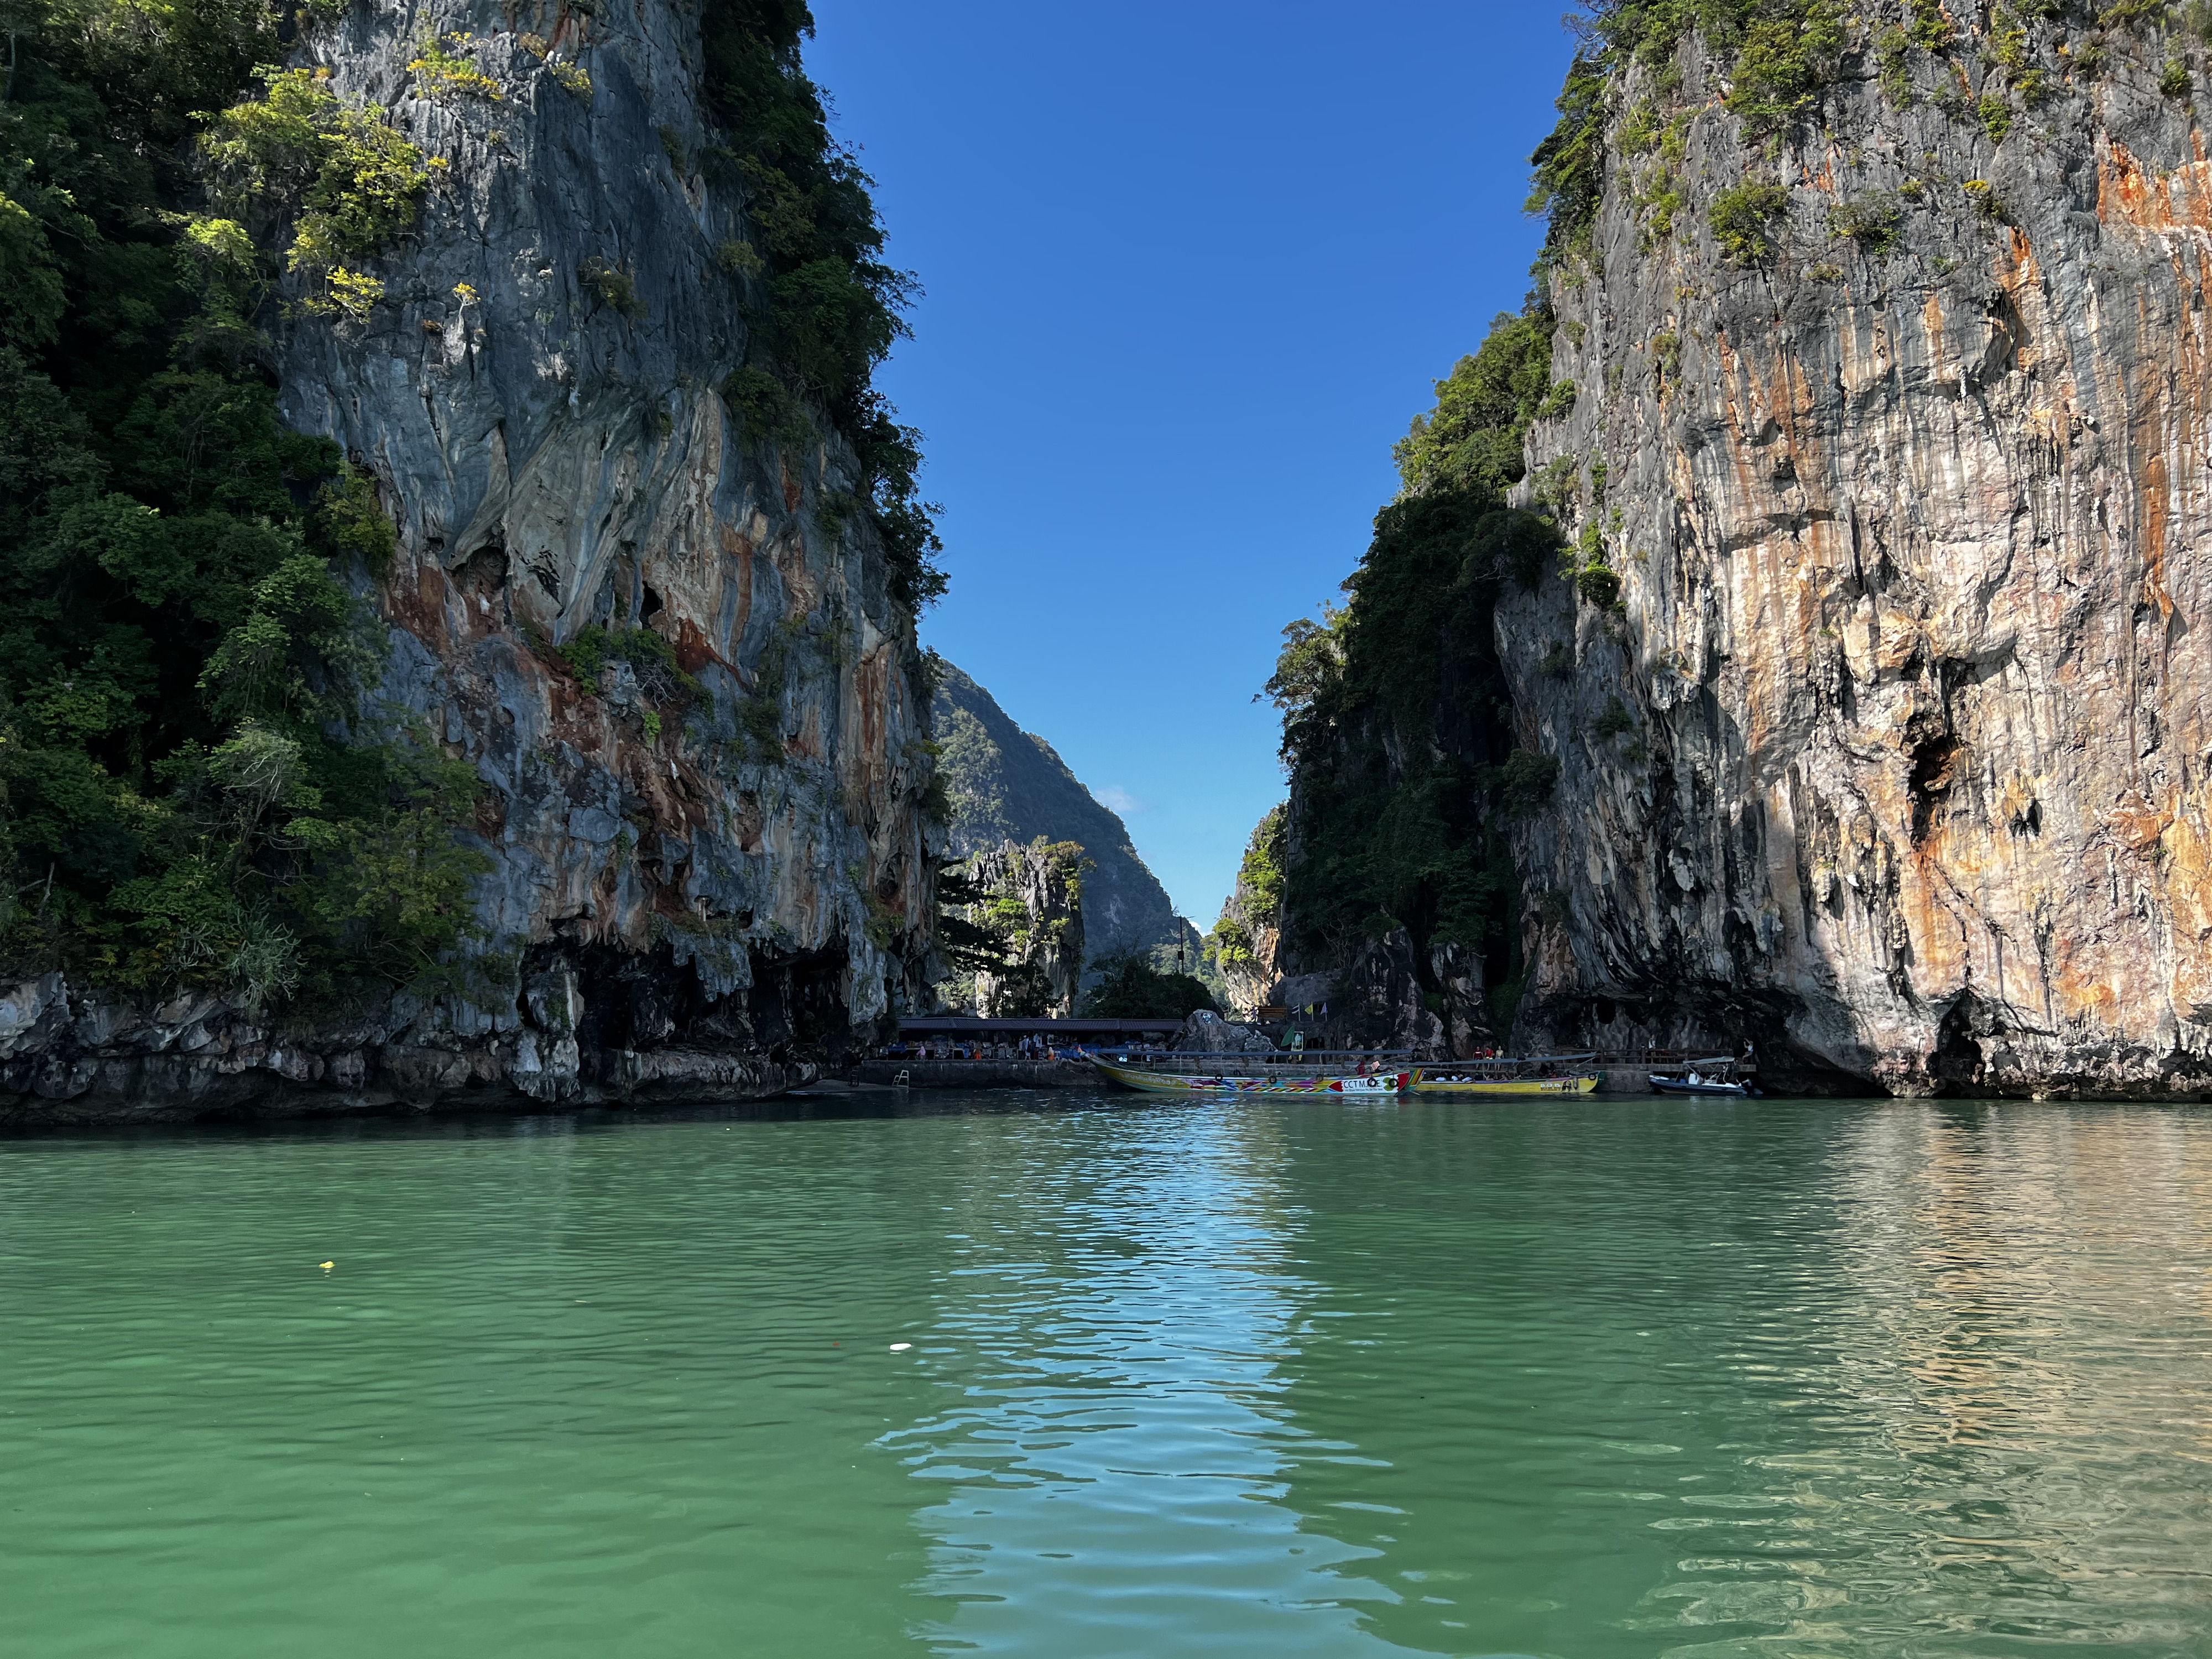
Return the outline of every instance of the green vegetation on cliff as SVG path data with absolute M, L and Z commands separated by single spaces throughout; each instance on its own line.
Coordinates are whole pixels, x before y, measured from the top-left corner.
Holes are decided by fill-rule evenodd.
M 389 561 L 392 537 L 369 482 L 346 469 L 334 444 L 283 429 L 254 314 L 268 303 L 280 264 L 313 273 L 307 303 L 339 311 L 372 301 L 374 284 L 349 269 L 411 225 L 428 169 L 377 112 L 341 105 L 312 75 L 278 73 L 276 14 L 240 0 L 150 9 L 116 3 L 29 9 L 12 21 L 9 92 L 0 121 L 0 786 L 6 789 L 0 945 L 15 969 L 58 966 L 123 988 L 218 988 L 254 1004 L 369 986 L 449 981 L 448 956 L 470 932 L 466 884 L 481 863 L 451 833 L 474 797 L 473 779 L 407 732 L 379 734 L 359 714 L 381 657 L 371 617 L 347 582 Z
M 258 1005 L 455 984 L 454 957 L 474 932 L 467 889 L 485 862 L 455 835 L 473 821 L 474 775 L 392 718 L 374 696 L 384 637 L 364 594 L 392 558 L 395 538 L 372 479 L 347 468 L 336 445 L 282 427 L 265 333 L 286 305 L 346 324 L 383 304 L 376 260 L 413 231 L 440 168 L 376 106 L 341 97 L 321 71 L 281 66 L 294 30 L 318 21 L 252 0 L 186 0 L 151 7 L 115 0 L 25 0 L 10 7 L 0 118 L 0 970 L 66 967 L 82 979 L 134 990 L 220 990 Z M 712 0 L 702 24 L 713 106 L 727 130 L 716 156 L 764 246 L 747 261 L 757 352 L 770 384 L 826 411 L 862 459 L 860 508 L 882 529 L 893 596 L 916 610 L 943 589 L 928 511 L 915 494 L 917 441 L 868 385 L 911 284 L 885 265 L 866 177 L 830 138 L 797 47 L 812 24 L 804 7 L 770 0 Z M 410 70 L 431 96 L 498 96 L 458 36 L 428 44 Z M 689 683 L 641 638 L 585 633 L 568 649 Z M 602 303 L 635 303 L 629 275 L 606 267 L 584 277 Z
M 1454 941 L 1497 954 L 1503 979 L 1517 916 L 1517 888 L 1504 829 L 1510 816 L 1531 804 L 1527 760 L 1512 747 L 1511 694 L 1495 649 L 1493 610 L 1510 584 L 1529 588 L 1557 568 L 1559 538 L 1547 520 L 1510 507 L 1491 484 L 1473 483 L 1401 496 L 1377 515 L 1373 543 L 1347 585 L 1351 602 L 1323 628 L 1294 625 L 1270 690 L 1284 714 L 1284 750 L 1293 773 L 1290 834 L 1297 854 L 1286 871 L 1285 921 L 1288 956 L 1304 964 L 1347 962 L 1365 940 L 1405 927 L 1419 945 Z
M 1579 51 L 1556 103 L 1559 121 L 1531 157 L 1534 182 L 1528 208 L 1549 218 L 1546 260 L 1562 266 L 1585 254 L 1611 162 L 1639 157 L 1658 144 L 1666 164 L 1646 172 L 1633 194 L 1655 235 L 1668 234 L 1680 198 L 1679 155 L 1663 155 L 1701 100 L 1684 101 L 1677 49 L 1694 33 L 1723 73 L 1720 106 L 1768 145 L 1816 116 L 1820 92 L 1840 79 L 1852 54 L 1875 72 L 1887 98 L 1903 107 L 1923 92 L 1955 119 L 1978 127 L 1991 143 L 2002 144 L 2021 115 L 2046 99 L 2061 76 L 2083 81 L 2105 72 L 2108 30 L 2178 31 L 2198 43 L 2212 43 L 2212 6 L 2204 0 L 2024 0 L 1961 12 L 1936 0 L 1892 0 L 1854 8 L 1838 0 L 1583 0 Z M 1716 222 L 1733 258 L 1764 258 L 1760 228 L 1736 216 L 1734 235 Z M 2169 58 L 2156 83 L 2168 96 L 2187 98 L 2193 82 L 2186 51 Z M 1618 103 L 1623 70 L 1640 70 L 1645 93 L 1633 110 Z M 2089 38 L 2060 45 L 2058 33 L 2078 24 Z
M 792 437 L 804 431 L 804 406 L 816 404 L 854 447 L 863 471 L 860 504 L 873 517 L 884 547 L 893 597 L 916 612 L 945 591 L 932 506 L 919 497 L 920 437 L 869 383 L 872 371 L 908 330 L 901 314 L 916 291 L 915 279 L 883 262 L 884 233 L 874 210 L 868 175 L 829 132 L 823 95 L 802 69 L 799 46 L 815 27 L 804 0 L 707 0 L 701 19 L 706 102 L 723 127 L 722 139 L 702 154 L 709 178 L 738 192 L 757 240 L 726 249 L 723 264 L 746 288 L 752 333 L 748 364 L 729 378 L 724 392 L 758 434 Z
M 1286 811 L 1279 805 L 1263 817 L 1249 841 L 1232 891 L 1215 924 L 1206 935 L 1204 947 L 1206 962 L 1220 971 L 1243 969 L 1254 966 L 1258 946 L 1255 929 L 1275 927 L 1283 902 L 1285 882 Z M 1310 631 L 1305 636 L 1310 643 L 1316 635 Z
M 1518 316 L 1500 313 L 1478 352 L 1461 359 L 1447 379 L 1436 383 L 1437 403 L 1432 413 L 1418 416 L 1395 453 L 1404 488 L 1408 493 L 1480 488 L 1500 493 L 1524 477 L 1523 437 L 1556 393 L 1550 374 L 1554 324 L 1550 307 L 1533 294 Z
M 1018 727 L 985 689 L 954 665 L 944 662 L 933 708 L 940 775 L 946 787 L 952 850 L 960 858 L 1008 841 L 1025 844 L 1038 837 L 1079 843 L 1094 868 L 1083 882 L 1086 939 L 1101 954 L 1132 950 L 1170 956 L 1189 929 L 1176 914 L 1170 898 L 1137 853 L 1121 818 L 1096 799 L 1045 740 Z
M 1587 0 L 1583 42 L 1556 105 L 1561 119 L 1531 157 L 1534 184 L 1528 207 L 1549 219 L 1547 259 L 1558 263 L 1584 252 L 1605 185 L 1609 125 L 1620 112 L 1612 103 L 1615 72 L 1632 62 L 1652 72 L 1661 93 L 1671 93 L 1680 79 L 1669 60 L 1692 30 L 1728 64 L 1729 89 L 1722 103 L 1755 134 L 1775 132 L 1808 112 L 1819 91 L 1838 74 L 1850 29 L 1857 23 L 1836 0 Z M 1655 111 L 1635 130 L 1656 135 Z M 1663 190 L 1655 194 L 1653 204 L 1668 209 Z M 1636 155 L 1644 146 L 1632 141 L 1622 147 Z

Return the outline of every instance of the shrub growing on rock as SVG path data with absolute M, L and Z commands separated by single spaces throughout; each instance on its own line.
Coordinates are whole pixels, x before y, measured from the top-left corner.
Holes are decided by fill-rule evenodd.
M 1777 222 L 1786 209 L 1789 195 L 1781 186 L 1763 183 L 1747 183 L 1720 192 L 1709 210 L 1709 222 L 1715 239 L 1724 256 L 1740 264 L 1755 263 L 1771 257 L 1777 247 Z

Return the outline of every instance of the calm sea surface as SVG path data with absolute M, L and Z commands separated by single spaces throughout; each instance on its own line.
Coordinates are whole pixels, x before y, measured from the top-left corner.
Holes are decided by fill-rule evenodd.
M 789 1102 L 783 1113 L 0 1139 L 0 1653 L 25 1659 L 534 1659 L 964 1653 L 1050 1656 L 2212 1656 L 2212 1111 L 2091 1106 L 1615 1101 L 1559 1105 L 1175 1103 L 945 1095 L 893 1113 Z

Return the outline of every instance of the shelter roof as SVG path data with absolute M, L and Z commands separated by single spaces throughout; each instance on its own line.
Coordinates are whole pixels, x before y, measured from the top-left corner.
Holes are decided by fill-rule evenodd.
M 1109 1038 L 1127 1034 L 1180 1031 L 1185 1021 L 1177 1016 L 1148 1018 L 988 1018 L 954 1016 L 902 1018 L 899 1027 L 902 1036 L 1046 1035 L 1078 1038 Z

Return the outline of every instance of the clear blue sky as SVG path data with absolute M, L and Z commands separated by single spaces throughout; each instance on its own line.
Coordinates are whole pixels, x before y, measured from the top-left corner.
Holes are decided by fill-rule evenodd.
M 1302 0 L 1201 0 L 1097 7 L 967 0 L 814 0 L 819 31 L 806 61 L 836 103 L 836 129 L 876 177 L 893 263 L 918 273 L 927 293 L 880 384 L 927 438 L 926 493 L 939 502 L 952 591 L 924 623 L 924 638 L 990 690 L 1016 722 L 1048 738 L 1082 780 L 1117 810 L 1179 908 L 1205 927 L 1218 913 L 1253 823 L 1285 793 L 1273 710 L 1251 700 L 1270 672 L 1283 623 L 1335 596 L 1395 483 L 1390 447 L 1499 309 L 1518 309 L 1540 233 L 1522 214 L 1529 153 L 1547 131 L 1570 51 L 1555 0 L 1310 5 Z

